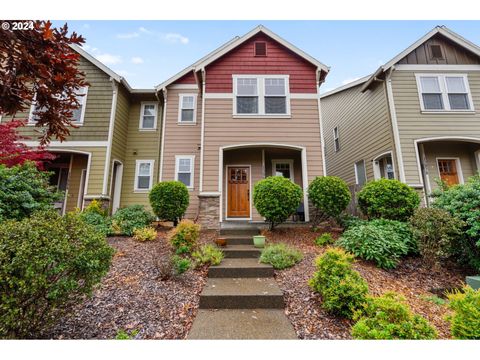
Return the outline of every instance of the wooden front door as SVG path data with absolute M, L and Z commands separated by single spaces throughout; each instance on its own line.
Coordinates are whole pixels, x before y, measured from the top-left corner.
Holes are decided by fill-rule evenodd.
M 227 208 L 227 217 L 250 218 L 250 187 L 249 180 L 250 176 L 248 167 L 227 167 L 227 185 L 228 189 Z
M 438 159 L 438 166 L 441 180 L 445 182 L 446 184 L 450 186 L 455 185 L 459 183 L 459 179 L 457 169 L 457 164 L 455 159 Z

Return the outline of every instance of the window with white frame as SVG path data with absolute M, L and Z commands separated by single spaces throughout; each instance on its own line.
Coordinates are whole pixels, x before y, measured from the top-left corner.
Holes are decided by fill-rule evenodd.
M 177 155 L 176 157 L 175 180 L 179 181 L 183 183 L 190 189 L 194 189 L 194 182 L 193 178 L 194 174 L 194 161 L 195 155 Z
M 157 103 L 153 102 L 145 102 L 141 104 L 140 121 L 140 129 L 147 130 L 152 130 L 156 129 L 157 121 Z
M 288 76 L 284 75 L 280 76 L 270 75 L 244 75 L 246 76 L 233 75 L 234 85 L 235 103 L 234 114 L 239 115 L 262 115 L 266 116 L 277 115 L 289 115 L 290 110 L 289 101 L 289 87 Z
M 473 105 L 467 75 L 461 74 L 416 74 L 417 85 L 419 93 L 421 108 L 424 111 L 473 111 Z
M 294 177 L 293 160 L 289 159 L 285 160 L 281 160 L 275 159 L 273 160 L 272 161 L 272 175 L 275 176 L 279 176 L 287 178 L 293 181 L 294 181 Z
M 334 148 L 335 152 L 338 152 L 340 148 L 339 143 L 339 136 L 338 127 L 336 127 L 333 129 L 334 143 Z
M 154 160 L 136 160 L 135 184 L 134 190 L 139 191 L 147 191 L 151 189 L 153 180 L 153 174 Z
M 356 184 L 359 185 L 364 185 L 366 182 L 366 178 L 367 180 L 366 173 L 365 162 L 366 161 L 362 160 L 355 163 L 355 172 Z
M 178 122 L 184 124 L 192 124 L 196 123 L 196 94 L 180 94 L 179 105 L 179 115 Z

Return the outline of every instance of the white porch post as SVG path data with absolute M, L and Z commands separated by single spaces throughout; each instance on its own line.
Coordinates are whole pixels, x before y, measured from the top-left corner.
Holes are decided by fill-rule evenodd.
M 308 176 L 307 161 L 307 157 L 306 148 L 302 148 L 301 152 L 302 168 L 302 182 L 303 186 L 304 202 L 305 222 L 311 221 L 310 220 L 309 212 L 308 191 Z
M 219 208 L 220 208 L 219 218 L 219 222 L 221 223 L 223 219 L 223 149 L 221 146 L 219 149 L 219 164 L 218 173 L 219 171 L 218 180 L 218 190 L 220 194 L 220 204 Z

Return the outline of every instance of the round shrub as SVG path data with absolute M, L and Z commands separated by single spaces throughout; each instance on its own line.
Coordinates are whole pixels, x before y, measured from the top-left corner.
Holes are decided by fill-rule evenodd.
M 259 181 L 254 185 L 253 198 L 254 205 L 257 210 L 270 224 L 270 228 L 271 230 L 277 225 L 287 220 L 289 216 L 295 213 L 301 202 L 303 196 L 301 187 L 286 178 L 279 176 L 271 176 Z
M 414 211 L 420 205 L 420 199 L 416 191 L 407 185 L 397 180 L 391 179 L 379 179 L 366 184 L 358 194 L 358 205 L 363 214 L 367 216 L 369 219 L 382 218 L 393 220 L 406 221 L 411 217 Z
M 434 328 L 429 324 L 427 320 L 417 314 L 413 314 L 409 307 L 405 302 L 405 298 L 393 292 L 389 292 L 379 297 L 368 297 L 363 309 L 357 312 L 355 316 L 356 322 L 351 331 L 352 335 L 355 339 L 372 340 L 410 339 L 412 340 L 433 339 L 437 339 L 437 334 Z
M 312 203 L 321 215 L 337 219 L 342 212 L 346 209 L 351 200 L 351 194 L 345 181 L 338 177 L 334 176 L 325 176 L 323 177 L 316 177 L 311 183 L 308 188 L 308 196 Z
M 480 289 L 474 290 L 469 286 L 465 286 L 463 291 L 457 291 L 447 296 L 449 300 L 448 304 L 449 308 L 455 312 L 446 319 L 450 322 L 453 337 L 457 339 L 473 339 L 480 340 Z
M 343 233 L 342 237 L 337 242 L 337 244 L 353 254 L 364 259 L 374 261 L 380 267 L 384 269 L 394 268 L 398 263 L 400 258 L 411 252 L 413 242 L 411 233 L 408 224 L 390 220 L 378 219 L 366 223 L 351 227 Z
M 196 224 L 192 220 L 183 219 L 168 235 L 168 239 L 174 250 L 176 254 L 188 254 L 192 252 L 196 245 L 200 235 L 200 225 Z
M 155 215 L 161 220 L 171 221 L 174 222 L 174 226 L 176 226 L 179 220 L 184 216 L 189 204 L 189 193 L 187 188 L 181 181 L 166 181 L 155 184 L 149 194 L 149 201 Z
M 148 226 L 154 221 L 154 217 L 149 211 L 145 210 L 144 205 L 132 205 L 127 207 L 119 209 L 112 217 L 112 227 L 116 228 L 121 234 L 129 236 L 133 235 L 135 229 L 143 228 Z
M 89 225 L 83 222 L 77 213 L 69 213 L 62 217 L 55 211 L 33 213 L 32 217 L 17 221 L 12 220 L 0 223 L 0 288 L 2 289 L 0 299 L 0 338 L 28 338 L 35 337 L 39 331 L 47 328 L 62 311 L 81 301 L 85 294 L 90 294 L 93 288 L 108 271 L 114 251 L 107 243 L 104 236 Z
M 353 317 L 355 311 L 361 307 L 365 301 L 368 290 L 368 285 L 358 272 L 352 269 L 352 264 L 354 260 L 353 256 L 338 248 L 332 248 L 316 259 L 316 264 L 317 270 L 309 281 L 310 287 L 321 295 L 322 299 L 322 307 L 332 313 L 340 315 L 349 318 Z
M 274 244 L 266 246 L 262 251 L 260 258 L 261 263 L 271 264 L 274 268 L 280 270 L 291 267 L 303 259 L 303 254 L 298 250 L 294 248 L 283 243 L 278 244 Z

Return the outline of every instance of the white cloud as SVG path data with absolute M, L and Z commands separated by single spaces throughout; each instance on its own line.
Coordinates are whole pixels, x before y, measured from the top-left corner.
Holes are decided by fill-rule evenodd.
M 133 32 L 131 33 L 117 34 L 116 37 L 120 39 L 130 39 L 139 37 L 141 35 L 137 32 Z
M 356 77 L 354 78 L 348 78 L 342 81 L 342 85 L 345 85 L 355 81 L 359 79 L 360 79 L 360 77 Z
M 121 63 L 122 61 L 121 57 L 119 56 L 106 53 L 102 53 L 104 54 L 94 54 L 95 57 L 100 61 L 106 65 L 113 65 Z
M 140 57 L 132 57 L 131 60 L 132 63 L 135 64 L 140 64 L 144 63 L 144 60 Z
M 140 27 L 138 30 L 143 33 L 147 34 L 151 34 L 153 33 L 149 30 L 143 27 Z
M 173 43 L 189 44 L 189 39 L 186 37 L 180 34 L 176 33 L 169 33 L 162 35 L 162 38 L 167 41 Z

